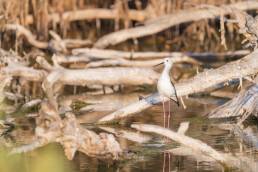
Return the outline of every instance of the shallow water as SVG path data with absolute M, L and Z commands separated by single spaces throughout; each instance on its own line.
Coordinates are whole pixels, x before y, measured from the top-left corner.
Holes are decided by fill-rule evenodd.
M 168 153 L 168 150 L 179 148 L 180 145 L 172 141 L 164 141 L 164 138 L 150 133 L 142 133 L 141 139 L 149 139 L 149 141 L 142 143 L 137 143 L 120 136 L 116 137 L 123 149 L 131 152 L 134 156 L 128 160 L 118 161 L 106 160 L 89 157 L 78 151 L 72 161 L 68 161 L 65 156 L 62 147 L 57 144 L 51 144 L 44 147 L 28 153 L 22 154 L 20 163 L 22 163 L 16 167 L 22 171 L 30 172 L 38 168 L 41 170 L 35 170 L 40 172 L 46 169 L 51 169 L 51 171 L 63 171 L 94 172 L 100 171 L 117 172 L 123 171 L 127 172 L 131 171 L 135 172 L 152 171 L 162 171 L 166 172 L 170 171 L 187 172 L 218 171 L 223 171 L 224 169 L 217 163 L 202 159 L 201 155 L 197 155 L 197 158 L 192 156 L 173 153 Z M 174 104 L 172 104 L 172 114 L 170 128 L 175 131 L 177 130 L 180 124 L 185 121 L 190 122 L 189 128 L 186 135 L 203 141 L 217 150 L 223 152 L 227 152 L 236 153 L 240 150 L 238 138 L 234 136 L 228 131 L 219 128 L 214 120 L 209 120 L 205 115 L 218 105 L 225 101 L 214 97 L 202 97 L 200 98 L 191 98 L 184 100 L 188 109 L 183 109 L 183 106 L 178 107 Z M 97 132 L 108 132 L 104 130 L 112 131 L 113 128 L 118 132 L 129 130 L 131 132 L 140 133 L 130 129 L 130 124 L 135 123 L 155 124 L 158 125 L 163 126 L 163 114 L 162 105 L 155 105 L 155 106 L 126 120 L 122 120 L 119 125 L 102 127 L 98 128 L 88 123 L 86 124 L 81 123 L 83 127 L 89 128 Z M 58 157 L 53 159 L 53 162 L 46 168 L 44 165 L 45 160 L 52 161 L 50 157 Z M 89 117 L 78 116 L 80 122 L 87 120 L 92 121 Z M 23 141 L 30 135 L 20 135 L 20 136 Z M 106 114 L 109 112 L 102 112 L 102 114 Z M 88 116 L 93 114 L 84 114 Z M 40 161 L 33 162 L 38 159 Z M 34 167 L 38 162 L 38 166 Z M 229 170 L 234 172 L 237 170 Z M 2 161 L 0 160 L 0 166 Z
M 137 172 L 148 171 L 175 171 L 190 172 L 197 171 L 195 172 L 208 171 L 223 171 L 223 168 L 217 164 L 212 162 L 197 161 L 194 157 L 175 155 L 171 153 L 165 153 L 166 150 L 179 147 L 178 143 L 172 142 L 164 144 L 163 140 L 164 139 L 156 135 L 151 135 L 154 137 L 148 142 L 143 144 L 135 143 L 123 138 L 118 138 L 123 148 L 130 150 L 137 153 L 137 157 L 131 160 L 127 160 L 124 162 L 109 163 L 105 161 L 89 158 L 79 153 L 75 159 L 76 166 L 78 171 L 133 171 Z M 182 121 L 189 121 L 190 125 L 186 135 L 199 139 L 210 145 L 217 150 L 224 151 L 225 147 L 229 147 L 232 149 L 237 149 L 237 143 L 236 141 L 229 132 L 218 128 L 215 124 L 203 116 L 215 105 L 204 105 L 197 103 L 193 100 L 186 100 L 187 109 L 179 108 L 173 103 L 172 108 L 171 129 L 175 131 Z M 158 105 L 123 122 L 125 125 L 130 124 L 135 122 L 140 123 L 163 125 L 163 116 L 162 105 Z M 219 100 L 213 99 L 214 104 Z M 121 128 L 126 130 L 126 127 Z

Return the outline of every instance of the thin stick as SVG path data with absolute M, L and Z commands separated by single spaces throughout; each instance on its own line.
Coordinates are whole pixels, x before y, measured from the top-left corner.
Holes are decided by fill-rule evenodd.
M 184 109 L 186 109 L 187 108 L 185 104 L 182 96 L 180 96 L 180 99 Z

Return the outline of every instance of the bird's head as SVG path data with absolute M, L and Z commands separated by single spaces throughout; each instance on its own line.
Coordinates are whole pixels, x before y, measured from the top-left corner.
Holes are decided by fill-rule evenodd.
M 173 62 L 171 58 L 165 58 L 163 62 L 165 66 L 165 67 L 170 68 L 172 67 L 173 63 Z
M 164 61 L 154 66 L 157 66 L 163 64 L 166 66 L 164 67 L 170 69 L 172 67 L 173 63 L 172 59 L 170 58 L 166 58 L 163 60 Z

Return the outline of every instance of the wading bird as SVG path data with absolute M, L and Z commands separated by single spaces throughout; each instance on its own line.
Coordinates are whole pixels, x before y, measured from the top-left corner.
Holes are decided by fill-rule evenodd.
M 169 74 L 173 64 L 173 61 L 169 58 L 165 58 L 163 62 L 159 64 L 155 65 L 156 66 L 163 64 L 165 66 L 159 79 L 157 85 L 157 87 L 159 94 L 161 97 L 163 105 L 164 121 L 164 126 L 166 129 L 166 120 L 165 103 L 165 98 L 169 98 L 169 110 L 168 117 L 167 128 L 169 128 L 170 122 L 170 100 L 174 101 L 179 107 L 179 103 L 176 90 L 173 83 L 172 82 Z

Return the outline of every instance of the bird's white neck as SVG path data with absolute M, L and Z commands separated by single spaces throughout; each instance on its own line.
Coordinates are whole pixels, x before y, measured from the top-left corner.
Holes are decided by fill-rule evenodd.
M 162 75 L 169 75 L 171 68 L 171 66 L 165 66 L 163 70 Z

